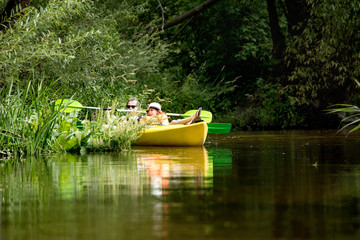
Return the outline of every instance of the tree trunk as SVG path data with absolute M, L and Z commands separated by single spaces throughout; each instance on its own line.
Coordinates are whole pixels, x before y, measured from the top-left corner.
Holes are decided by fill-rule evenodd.
M 273 44 L 273 58 L 276 60 L 281 61 L 283 57 L 283 53 L 284 53 L 286 47 L 285 44 L 285 38 L 283 34 L 281 32 L 278 20 L 278 16 L 276 7 L 275 0 L 267 0 L 267 8 L 269 16 L 269 21 L 271 36 Z

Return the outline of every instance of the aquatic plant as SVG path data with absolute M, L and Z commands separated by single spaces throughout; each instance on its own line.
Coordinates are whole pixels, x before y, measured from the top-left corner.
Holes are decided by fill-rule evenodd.
M 78 111 L 73 112 L 64 114 L 59 118 L 58 123 L 54 129 L 52 138 L 50 142 L 51 148 L 57 151 L 79 152 L 83 150 L 90 151 L 119 151 L 131 148 L 131 143 L 138 138 L 138 132 L 145 128 L 145 123 L 133 120 L 128 116 L 122 116 L 112 111 L 109 117 L 101 111 L 96 114 L 96 121 L 84 120 L 77 119 Z
M 13 82 L 4 85 L 0 90 L 0 159 L 15 157 L 20 157 L 24 155 L 30 156 L 52 152 L 67 151 L 78 152 L 82 149 L 86 149 L 90 151 L 116 151 L 130 148 L 132 143 L 138 136 L 138 132 L 145 127 L 143 123 L 139 123 L 136 121 L 129 121 L 126 117 L 111 113 L 111 120 L 110 122 L 103 112 L 99 112 L 95 123 L 86 119 L 82 121 L 77 118 L 78 112 L 66 113 L 60 108 L 55 103 L 52 96 L 59 93 L 54 92 L 54 86 L 56 81 L 45 87 L 42 81 L 36 83 L 29 81 L 24 90 Z
M 334 107 L 326 111 L 330 114 L 334 114 L 336 113 L 341 115 L 342 119 L 340 123 L 340 124 L 344 125 L 340 128 L 339 132 L 350 127 L 354 127 L 349 131 L 349 133 L 351 133 L 359 129 L 360 129 L 360 110 L 358 106 L 347 104 L 337 104 L 332 106 Z M 356 125 L 355 127 L 352 126 Z

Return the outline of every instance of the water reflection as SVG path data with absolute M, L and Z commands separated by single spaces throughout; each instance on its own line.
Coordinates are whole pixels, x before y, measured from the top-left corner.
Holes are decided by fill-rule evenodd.
M 230 184 L 226 183 L 220 188 L 214 190 L 222 193 L 226 202 L 224 206 L 229 214 L 236 212 L 244 223 L 240 225 L 235 216 L 229 218 L 234 226 L 249 229 L 253 227 L 250 222 L 257 222 L 255 229 L 269 229 L 267 233 L 248 230 L 255 239 L 265 238 L 284 239 L 324 239 L 328 238 L 353 239 L 360 237 L 360 178 L 360 160 L 359 135 L 351 135 L 347 137 L 342 134 L 336 134 L 336 130 L 332 131 L 279 131 L 249 132 L 216 136 L 212 136 L 208 143 L 221 147 L 225 145 L 233 149 L 233 173 L 232 180 L 238 184 L 234 188 L 240 194 L 229 193 L 225 190 Z M 214 181 L 216 186 L 218 181 Z
M 82 155 L 58 155 L 44 159 L 30 159 L 15 163 L 2 163 L 0 169 L 0 239 L 206 239 L 240 239 L 357 239 L 360 235 L 360 138 L 351 135 L 347 138 L 325 131 L 279 131 L 275 132 L 249 132 L 210 136 L 205 147 L 179 148 L 138 147 L 130 151 L 115 153 L 94 153 Z
M 49 191 L 58 198 L 63 199 L 79 198 L 95 192 L 97 196 L 106 194 L 111 191 L 121 194 L 136 195 L 142 195 L 148 187 L 153 195 L 167 195 L 170 188 L 186 188 L 211 189 L 213 185 L 213 155 L 209 156 L 208 152 L 204 147 L 184 148 L 142 148 L 138 147 L 131 151 L 117 153 L 77 155 L 65 154 L 55 156 L 46 160 L 30 160 L 20 163 L 6 163 L 1 169 L 2 183 L 6 185 L 5 191 L 10 188 L 12 194 L 21 193 L 18 199 L 23 199 L 25 193 L 30 195 L 29 198 L 40 198 L 35 194 L 45 191 Z M 15 194 L 10 198 L 17 198 Z M 220 162 L 225 160 L 219 158 Z M 226 161 L 231 163 L 231 159 Z
M 152 195 L 169 195 L 169 189 L 196 188 L 202 191 L 213 186 L 212 178 L 213 174 L 213 169 L 212 162 L 209 162 L 208 153 L 204 147 L 169 148 L 150 147 L 136 148 L 133 151 L 140 171 L 144 171 L 144 175 L 148 177 Z
M 182 215 L 181 209 L 187 206 L 184 201 L 188 196 L 196 196 L 211 195 L 213 187 L 213 162 L 217 162 L 216 157 L 220 154 L 213 152 L 211 156 L 204 147 L 184 148 L 143 148 L 139 147 L 132 150 L 117 153 L 76 155 L 67 154 L 59 155 L 46 159 L 31 159 L 18 163 L 6 163 L 0 168 L 1 220 L 2 230 L 0 234 L 1 239 L 21 239 L 29 237 L 39 239 L 45 239 L 56 236 L 57 239 L 86 239 L 90 238 L 109 239 L 120 239 L 123 231 L 131 233 L 133 239 L 151 236 L 158 237 L 167 237 L 172 226 L 170 216 Z M 220 164 L 232 163 L 230 159 L 225 160 L 223 155 Z M 135 226 L 141 227 L 145 232 L 138 232 Z

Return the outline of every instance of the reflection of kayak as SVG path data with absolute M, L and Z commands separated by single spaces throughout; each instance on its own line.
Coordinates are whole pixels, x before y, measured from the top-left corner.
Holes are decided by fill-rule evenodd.
M 143 160 L 160 160 L 162 164 L 164 160 L 169 160 L 178 162 L 191 163 L 207 161 L 208 156 L 208 152 L 204 146 L 186 147 L 172 147 L 150 146 L 137 146 L 132 148 L 132 151 L 137 158 Z
M 203 145 L 206 139 L 208 131 L 208 125 L 204 122 L 201 122 L 188 125 L 172 125 L 154 126 L 149 128 L 144 131 L 141 135 L 132 145 L 153 146 L 199 146 Z
M 213 171 L 212 164 L 208 162 L 208 155 L 207 151 L 203 146 L 199 147 L 152 147 L 143 146 L 139 147 L 133 147 L 132 152 L 137 159 L 138 169 L 140 173 L 145 173 L 148 178 L 146 182 L 148 186 L 144 186 L 144 190 L 148 187 L 152 195 L 157 196 L 173 195 L 175 190 L 176 195 L 180 189 L 180 191 L 191 191 L 196 194 L 203 191 L 213 189 Z
M 184 176 L 208 177 L 212 177 L 212 165 L 208 161 L 208 153 L 205 147 L 168 147 L 138 146 L 132 148 L 132 152 L 136 157 L 141 168 L 146 170 L 151 177 L 186 177 Z

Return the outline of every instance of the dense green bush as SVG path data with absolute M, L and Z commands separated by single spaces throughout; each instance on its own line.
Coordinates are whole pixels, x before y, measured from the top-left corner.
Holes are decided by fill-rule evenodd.
M 119 151 L 131 148 L 131 143 L 138 138 L 138 132 L 142 131 L 145 127 L 145 122 L 139 122 L 136 120 L 126 120 L 126 117 L 122 116 L 119 114 L 112 112 L 109 119 L 102 111 L 97 114 L 96 121 L 83 120 L 78 118 L 78 110 L 69 113 L 61 114 L 53 130 L 52 135 L 49 141 L 50 148 L 55 151 L 79 152 L 82 151 Z
M 10 26 L 0 33 L 0 85 L 13 82 L 16 87 L 25 88 L 29 79 L 35 84 L 49 85 L 56 82 L 50 90 L 52 100 L 72 96 L 86 106 L 109 106 L 115 103 L 124 104 L 130 96 L 138 97 L 144 109 L 150 101 L 159 101 L 167 112 L 182 112 L 200 107 L 213 112 L 215 121 L 230 121 L 240 127 L 285 128 L 295 126 L 311 126 L 311 120 L 318 119 L 319 123 L 330 122 L 322 118 L 323 108 L 332 103 L 358 101 L 355 85 L 359 76 L 358 17 L 359 4 L 354 1 L 306 1 L 309 13 L 296 28 L 297 35 L 287 34 L 295 29 L 287 29 L 290 25 L 285 12 L 287 6 L 278 5 L 279 28 L 286 40 L 285 64 L 278 73 L 274 71 L 267 1 L 221 1 L 196 16 L 168 29 L 148 35 L 144 34 L 149 29 L 174 18 L 200 4 L 203 0 L 189 1 L 176 1 L 168 0 L 158 1 L 142 0 L 115 0 L 59 1 L 38 0 L 30 2 L 29 7 L 12 19 Z M 56 91 L 60 86 L 67 89 L 66 93 Z M 4 9 L 6 1 L 0 1 L 0 9 Z M 87 113 L 83 110 L 78 117 L 85 118 Z
M 262 1 L 221 1 L 189 21 L 166 31 L 166 38 L 172 42 L 168 58 L 163 61 L 163 69 L 171 69 L 172 72 L 179 71 L 178 75 L 183 77 L 177 80 L 186 84 L 188 75 L 195 79 L 200 89 L 209 95 L 208 101 L 211 110 L 216 110 L 218 114 L 227 114 L 246 98 L 246 94 L 253 94 L 256 90 L 256 78 L 267 78 L 271 69 L 271 42 L 266 9 L 266 3 Z M 164 6 L 167 2 L 170 6 L 175 5 L 165 1 Z M 193 8 L 197 3 L 190 3 Z
M 110 122 L 103 112 L 98 113 L 97 122 L 91 122 L 85 119 L 78 119 L 77 115 L 77 111 L 70 113 L 65 113 L 52 99 L 54 95 L 53 90 L 54 82 L 48 86 L 44 86 L 43 81 L 36 85 L 30 80 L 24 89 L 20 89 L 18 84 L 17 88 L 12 82 L 4 85 L 0 91 L 0 159 L 14 156 L 19 157 L 25 155 L 29 156 L 51 152 L 67 151 L 80 152 L 80 150 L 97 151 L 116 151 L 130 148 L 132 142 L 137 139 L 139 131 L 145 128 L 144 124 L 131 121 L 126 121 L 120 116 L 115 116 Z
M 158 74 L 156 68 L 158 60 L 166 53 L 165 45 L 158 43 L 148 44 L 152 39 L 147 38 L 135 43 L 130 40 L 122 39 L 120 35 L 116 30 L 116 23 L 110 16 L 106 16 L 95 8 L 91 1 L 52 1 L 44 8 L 37 9 L 32 7 L 25 8 L 24 15 L 17 18 L 15 25 L 0 35 L 0 60 L 2 64 L 1 78 L 3 82 L 16 81 L 18 85 L 26 81 L 30 76 L 34 79 L 43 78 L 47 83 L 59 78 L 58 85 L 67 86 L 69 96 L 73 95 L 86 104 L 94 104 L 98 105 L 104 101 L 110 104 L 112 99 L 116 98 L 124 102 L 129 95 L 138 95 L 146 91 L 147 87 L 144 82 L 150 81 L 153 74 Z
M 279 84 L 267 83 L 263 79 L 259 78 L 257 81 L 258 90 L 253 94 L 247 94 L 247 99 L 235 109 L 233 113 L 223 117 L 221 120 L 225 122 L 231 122 L 235 125 L 233 129 L 284 129 L 304 127 L 305 116 L 298 111 L 291 97 L 280 90 Z
M 345 1 L 328 0 L 324 1 L 308 1 L 309 7 L 309 19 L 303 22 L 304 30 L 301 35 L 295 36 L 291 39 L 287 54 L 287 64 L 294 67 L 294 69 L 285 85 L 286 90 L 293 95 L 299 104 L 315 105 L 321 110 L 332 104 L 347 102 L 355 92 L 356 86 L 360 73 L 359 61 L 360 61 L 358 40 L 360 40 L 359 28 L 360 24 L 358 13 L 360 9 L 360 5 L 358 1 L 345 0 Z

